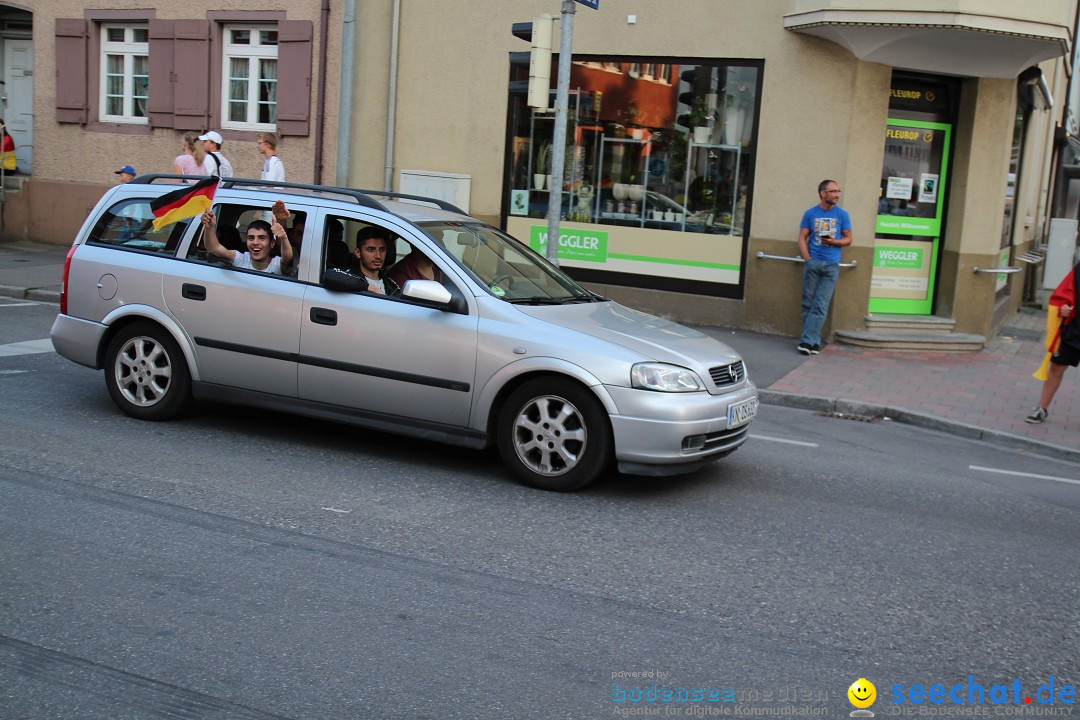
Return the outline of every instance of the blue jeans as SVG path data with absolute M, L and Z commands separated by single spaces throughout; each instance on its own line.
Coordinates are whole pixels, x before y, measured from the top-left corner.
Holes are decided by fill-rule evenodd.
M 800 342 L 812 346 L 821 344 L 821 331 L 827 315 L 837 280 L 839 267 L 838 263 L 828 263 L 812 257 L 804 262 L 802 281 L 802 331 Z

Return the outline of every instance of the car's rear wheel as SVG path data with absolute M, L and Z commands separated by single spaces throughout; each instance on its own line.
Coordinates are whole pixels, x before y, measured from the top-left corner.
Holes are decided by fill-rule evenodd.
M 525 484 L 545 490 L 568 491 L 579 489 L 596 480 L 608 464 L 611 455 L 612 437 L 609 421 L 602 405 L 589 390 L 572 381 L 559 378 L 538 378 L 527 382 L 512 392 L 503 405 L 498 418 L 497 441 L 502 459 L 515 477 Z
M 189 371 L 179 346 L 166 330 L 153 322 L 137 322 L 121 329 L 112 339 L 106 351 L 105 374 L 107 388 L 114 402 L 129 416 L 146 420 L 165 420 L 181 414 L 191 402 L 191 383 Z

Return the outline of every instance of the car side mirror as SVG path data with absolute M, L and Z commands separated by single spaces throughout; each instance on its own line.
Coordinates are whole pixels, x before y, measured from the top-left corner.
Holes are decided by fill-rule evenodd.
M 408 280 L 402 289 L 401 296 L 408 299 L 425 305 L 442 308 L 446 308 L 450 305 L 452 298 L 451 292 L 440 283 L 432 280 Z

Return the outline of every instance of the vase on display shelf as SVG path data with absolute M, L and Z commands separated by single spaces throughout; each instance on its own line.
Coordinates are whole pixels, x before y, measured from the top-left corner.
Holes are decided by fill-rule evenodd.
M 730 106 L 724 109 L 724 121 L 723 126 L 724 144 L 729 145 L 735 145 L 739 143 L 741 132 L 741 118 L 743 111 L 736 107 Z

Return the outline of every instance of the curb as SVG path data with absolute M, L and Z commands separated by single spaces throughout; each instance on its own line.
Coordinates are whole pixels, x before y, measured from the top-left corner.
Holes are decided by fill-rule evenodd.
M 766 404 L 844 415 L 886 417 L 893 421 L 950 434 L 969 439 L 992 442 L 1003 447 L 1029 451 L 1053 458 L 1080 463 L 1080 451 L 1067 448 L 1001 431 L 991 430 L 968 424 L 899 408 L 839 398 L 830 398 L 801 395 L 759 388 L 758 393 L 759 400 Z
M 58 304 L 60 301 L 60 292 L 51 290 L 4 285 L 0 285 L 0 296 Z

